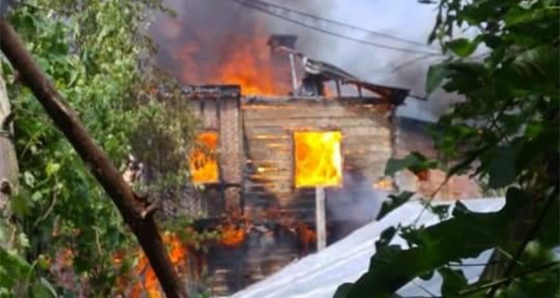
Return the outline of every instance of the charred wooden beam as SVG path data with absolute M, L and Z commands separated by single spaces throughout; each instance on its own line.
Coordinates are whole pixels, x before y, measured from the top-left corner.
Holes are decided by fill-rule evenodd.
M 328 98 L 322 97 L 286 96 L 252 96 L 243 98 L 244 104 L 269 104 L 286 105 L 290 105 L 296 102 L 312 102 L 321 103 L 327 105 L 338 105 L 342 104 L 355 105 L 368 105 L 389 104 L 384 98 L 378 97 L 348 97 Z

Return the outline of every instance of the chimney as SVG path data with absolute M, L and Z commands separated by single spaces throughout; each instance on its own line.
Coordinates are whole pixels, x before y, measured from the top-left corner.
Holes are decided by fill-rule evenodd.
M 297 75 L 295 68 L 295 59 L 294 55 L 295 51 L 295 44 L 298 37 L 294 35 L 286 35 L 274 34 L 269 37 L 267 44 L 270 48 L 272 56 L 280 52 L 287 52 L 289 58 L 291 71 L 292 85 L 293 90 L 292 93 L 295 94 L 298 86 L 298 82 Z

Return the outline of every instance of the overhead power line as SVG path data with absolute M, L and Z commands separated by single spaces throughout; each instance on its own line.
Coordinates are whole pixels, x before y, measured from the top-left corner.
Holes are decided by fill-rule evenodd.
M 342 29 L 350 29 L 350 30 L 378 36 L 414 45 L 423 47 L 437 51 L 438 49 L 421 42 L 416 41 L 396 36 L 386 33 L 372 30 L 342 22 L 318 16 L 308 13 L 289 8 L 275 4 L 262 1 L 258 0 L 237 0 L 237 2 L 252 2 L 256 3 L 260 2 L 261 5 L 263 5 L 281 10 L 289 11 L 314 20 L 316 21 L 323 22 L 338 26 Z
M 289 8 L 281 6 L 258 0 L 228 0 L 239 4 L 262 12 L 289 22 L 294 23 L 307 28 L 333 36 L 376 47 L 396 51 L 434 56 L 445 56 L 435 49 L 419 42 L 409 40 L 384 33 L 370 30 L 336 21 L 323 18 Z M 434 50 L 433 52 L 422 50 L 395 46 L 374 42 L 340 33 L 327 29 L 329 25 L 333 25 L 343 30 L 347 29 L 384 37 L 390 39 L 411 44 L 417 46 L 427 47 Z

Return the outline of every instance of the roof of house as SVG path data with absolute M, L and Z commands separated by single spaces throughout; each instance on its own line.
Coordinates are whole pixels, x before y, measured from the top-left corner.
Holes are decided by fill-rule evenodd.
M 400 224 L 405 225 L 411 224 L 423 207 L 420 202 L 410 202 L 391 212 L 378 222 L 373 222 L 356 231 L 347 237 L 322 251 L 304 258 L 289 265 L 273 275 L 235 294 L 231 298 L 322 298 L 333 297 L 338 286 L 343 283 L 356 281 L 368 268 L 371 256 L 375 251 L 375 242 L 386 228 Z M 430 296 L 430 293 L 439 297 L 442 279 L 436 273 L 431 280 L 427 281 L 416 279 L 399 290 L 398 294 L 405 296 Z M 469 209 L 479 212 L 489 212 L 496 211 L 503 207 L 505 203 L 504 198 L 495 198 L 491 199 L 474 199 L 462 201 Z M 471 282 L 476 281 L 484 268 L 480 266 L 464 266 L 463 270 L 467 279 Z M 432 225 L 439 222 L 438 217 L 430 212 L 424 212 L 417 225 Z M 492 251 L 485 251 L 476 258 L 464 260 L 464 264 L 485 263 L 489 258 Z M 406 247 L 406 242 L 398 236 L 392 243 Z

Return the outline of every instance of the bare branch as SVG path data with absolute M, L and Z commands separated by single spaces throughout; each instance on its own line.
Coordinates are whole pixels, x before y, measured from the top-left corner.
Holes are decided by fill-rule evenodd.
M 532 268 L 513 276 L 511 276 L 487 283 L 478 287 L 459 292 L 456 297 L 462 297 L 484 290 L 491 288 L 495 288 L 504 284 L 506 284 L 516 279 L 523 277 L 527 275 L 554 267 L 560 265 L 560 262 L 556 261 Z

